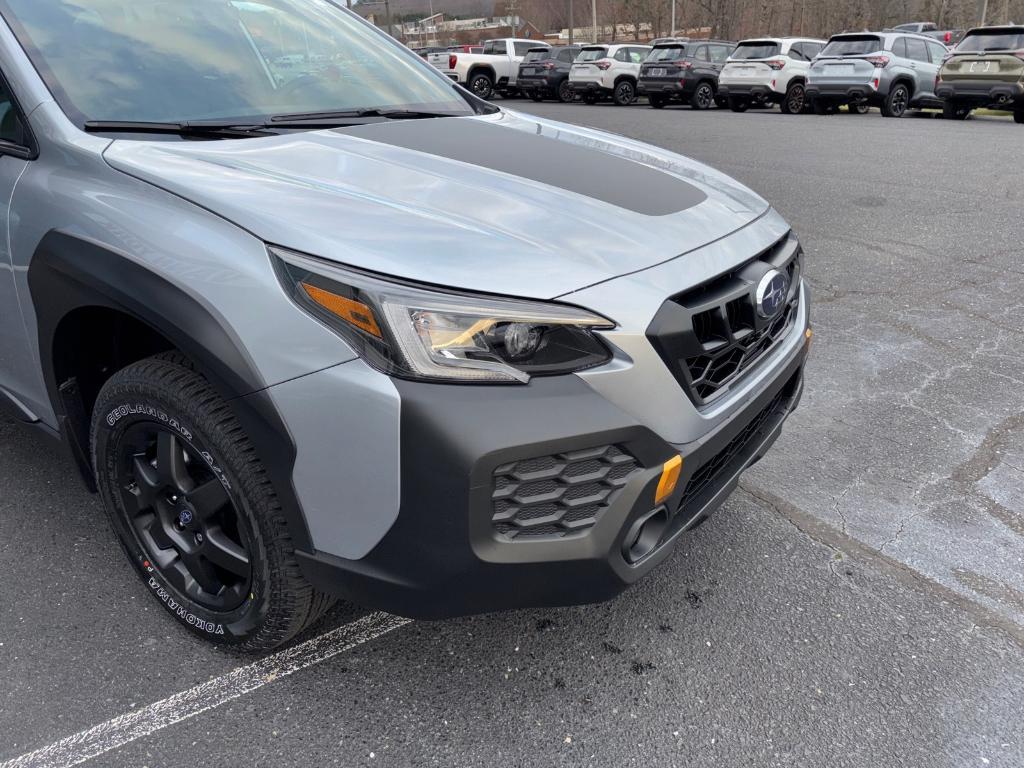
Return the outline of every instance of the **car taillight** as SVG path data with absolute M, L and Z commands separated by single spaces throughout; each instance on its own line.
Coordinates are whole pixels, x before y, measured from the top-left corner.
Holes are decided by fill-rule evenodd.
M 951 44 L 952 40 L 952 33 L 951 31 L 947 31 L 944 36 L 944 41 L 947 45 Z
M 454 54 L 450 54 L 448 62 L 448 69 L 455 69 L 458 61 L 458 57 Z
M 596 66 L 603 71 L 608 69 L 612 66 L 612 62 L 607 60 L 604 60 L 596 62 Z
M 777 71 L 783 69 L 785 65 L 785 62 L 780 60 L 771 60 L 764 63 L 773 70 Z
M 554 62 L 548 61 L 550 62 L 545 62 L 543 65 L 543 69 L 547 70 L 551 70 L 555 69 L 556 65 Z
M 1013 55 L 1022 60 L 1024 60 L 1024 49 L 1015 52 Z
M 884 68 L 889 64 L 890 60 L 888 56 L 869 56 L 864 59 L 877 68 Z

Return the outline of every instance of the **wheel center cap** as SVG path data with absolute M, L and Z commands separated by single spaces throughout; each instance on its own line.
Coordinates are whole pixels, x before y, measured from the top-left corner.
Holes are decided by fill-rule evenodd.
M 177 510 L 178 524 L 182 527 L 187 527 L 195 520 L 195 513 L 192 507 L 187 504 L 180 504 Z

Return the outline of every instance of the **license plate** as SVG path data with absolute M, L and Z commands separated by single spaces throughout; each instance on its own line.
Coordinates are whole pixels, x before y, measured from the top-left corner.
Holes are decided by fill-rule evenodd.
M 521 71 L 523 75 L 531 75 L 535 73 L 537 69 L 533 68 L 525 68 Z
M 751 67 L 745 67 L 736 69 L 736 74 L 741 77 L 752 77 L 755 73 L 755 69 Z
M 648 74 L 653 77 L 661 77 L 665 76 L 667 72 L 666 68 L 651 68 Z
M 837 65 L 830 65 L 827 69 L 828 75 L 844 75 L 853 74 L 855 71 L 855 65 L 851 64 L 839 64 Z
M 972 73 L 987 73 L 998 70 L 998 63 L 991 61 L 972 61 L 968 70 Z M 993 65 L 997 65 L 994 68 Z

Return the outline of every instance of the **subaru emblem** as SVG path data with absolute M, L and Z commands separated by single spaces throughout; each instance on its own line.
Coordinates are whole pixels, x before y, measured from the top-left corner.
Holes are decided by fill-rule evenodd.
M 756 292 L 756 310 L 761 317 L 767 319 L 774 318 L 780 311 L 785 304 L 789 289 L 789 280 L 786 274 L 776 269 L 771 269 L 759 281 Z

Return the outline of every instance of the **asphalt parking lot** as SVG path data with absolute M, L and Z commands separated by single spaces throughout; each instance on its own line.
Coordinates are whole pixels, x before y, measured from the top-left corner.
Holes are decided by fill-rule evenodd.
M 210 648 L 183 632 L 153 601 L 124 561 L 97 501 L 82 490 L 57 449 L 4 420 L 0 427 L 0 767 L 86 764 L 116 766 L 261 765 L 929 766 L 1024 766 L 1024 482 L 1024 266 L 1022 259 L 1024 189 L 1016 172 L 1024 129 L 1004 120 L 883 119 L 876 114 L 825 117 L 517 103 L 506 106 L 621 133 L 680 151 L 734 175 L 770 199 L 803 237 L 816 335 L 804 401 L 772 453 L 745 476 L 740 492 L 647 580 L 609 605 L 521 612 L 436 623 L 403 623 L 339 607 L 292 652 L 230 675 L 255 661 Z

